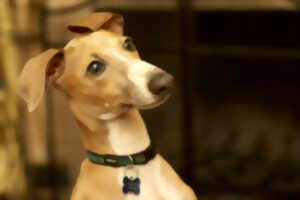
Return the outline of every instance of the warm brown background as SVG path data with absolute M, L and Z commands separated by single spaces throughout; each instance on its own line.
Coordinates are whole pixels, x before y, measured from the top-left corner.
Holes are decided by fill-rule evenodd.
M 11 0 L 10 7 L 13 18 L 13 38 L 17 46 L 16 52 L 19 69 L 31 57 L 50 47 L 62 47 L 73 35 L 66 30 L 67 23 L 78 17 L 97 11 L 108 10 L 123 14 L 125 18 L 125 33 L 133 38 L 140 52 L 142 58 L 172 73 L 177 81 L 177 89 L 166 104 L 157 109 L 143 112 L 144 118 L 150 134 L 158 145 L 161 152 L 178 172 L 196 191 L 200 199 L 300 199 L 300 131 L 299 121 L 300 105 L 299 101 L 300 27 L 300 2 L 296 0 L 147 0 L 47 0 Z M 84 153 L 74 121 L 67 108 L 62 94 L 49 88 L 45 101 L 34 113 L 28 114 L 22 102 L 20 115 L 19 130 L 21 155 L 25 163 L 28 199 L 68 199 L 71 189 L 74 184 Z

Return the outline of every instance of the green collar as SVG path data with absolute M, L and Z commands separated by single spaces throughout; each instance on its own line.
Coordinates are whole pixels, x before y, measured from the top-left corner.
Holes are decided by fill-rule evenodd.
M 104 154 L 102 155 L 89 151 L 86 152 L 88 159 L 92 162 L 96 164 L 110 166 L 115 167 L 119 167 L 131 165 L 140 165 L 145 164 L 155 157 L 157 153 L 157 150 L 155 145 L 150 145 L 148 148 L 143 151 L 134 154 L 128 155 L 123 155 L 117 156 L 119 155 Z

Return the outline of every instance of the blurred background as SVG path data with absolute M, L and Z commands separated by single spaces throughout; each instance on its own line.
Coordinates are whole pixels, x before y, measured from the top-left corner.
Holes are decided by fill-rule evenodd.
M 300 199 L 300 97 L 298 92 L 300 84 L 300 0 L 102 0 L 0 0 L 0 7 L 0 200 L 21 199 L 59 200 L 68 199 L 78 174 L 81 161 L 85 158 L 85 152 L 79 138 L 78 130 L 66 105 L 62 94 L 49 88 L 42 104 L 34 113 L 28 113 L 24 103 L 15 94 L 18 75 L 24 64 L 28 59 L 51 47 L 60 48 L 74 36 L 66 30 L 67 24 L 77 18 L 95 11 L 110 11 L 122 14 L 125 19 L 125 34 L 133 38 L 142 58 L 162 68 L 175 76 L 177 88 L 170 100 L 159 108 L 142 112 L 151 137 L 157 143 L 161 153 L 188 184 L 192 186 L 201 200 Z

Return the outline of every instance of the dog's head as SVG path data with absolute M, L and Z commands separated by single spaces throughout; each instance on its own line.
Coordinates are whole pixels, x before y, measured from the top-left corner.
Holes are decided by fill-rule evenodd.
M 153 108 L 164 102 L 168 97 L 173 84 L 173 77 L 157 67 L 151 64 L 141 60 L 134 44 L 130 37 L 123 36 L 123 20 L 122 16 L 111 13 L 95 13 L 80 20 L 69 26 L 69 30 L 79 34 L 74 38 L 61 50 L 51 49 L 29 60 L 26 64 L 21 74 L 19 88 L 19 93 L 28 104 L 29 111 L 33 111 L 38 105 L 43 95 L 46 81 L 50 82 L 65 93 L 70 103 L 75 104 L 90 115 L 103 119 L 111 119 L 121 114 L 134 107 L 140 109 Z

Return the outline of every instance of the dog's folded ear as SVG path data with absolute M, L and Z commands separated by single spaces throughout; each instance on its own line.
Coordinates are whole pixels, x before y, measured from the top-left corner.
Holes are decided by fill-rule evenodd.
M 101 29 L 105 29 L 120 35 L 124 34 L 123 33 L 123 28 L 124 20 L 122 16 L 121 15 L 108 12 L 96 12 L 82 18 L 81 18 L 68 26 L 68 28 L 71 32 L 83 34 L 84 33 L 88 33 L 96 31 Z
M 18 94 L 26 101 L 29 112 L 31 112 L 35 110 L 39 104 L 44 94 L 45 86 L 46 79 L 50 79 L 57 78 L 61 73 L 61 68 L 59 71 L 58 69 L 62 64 L 63 59 L 64 55 L 62 50 L 53 49 L 49 49 L 35 57 L 31 58 L 25 65 L 21 73 L 18 86 Z

